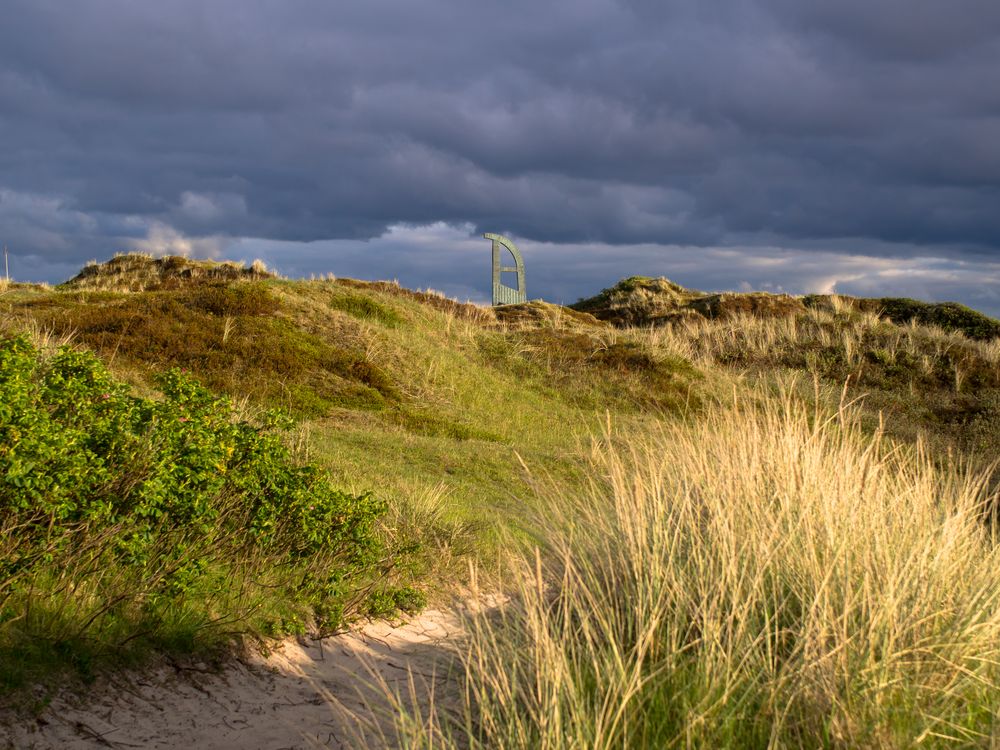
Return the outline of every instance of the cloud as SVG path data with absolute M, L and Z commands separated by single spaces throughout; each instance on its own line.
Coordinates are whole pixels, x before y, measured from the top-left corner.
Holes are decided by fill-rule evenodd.
M 171 226 L 154 220 L 150 225 L 145 238 L 133 240 L 127 244 L 125 250 L 149 253 L 155 255 L 179 255 L 183 256 L 215 259 L 224 255 L 225 251 L 232 243 L 230 239 L 217 237 L 189 237 Z
M 828 264 L 814 277 L 859 284 L 840 274 L 852 257 L 885 258 L 897 269 L 930 257 L 987 266 L 1000 256 L 1000 149 L 1000 89 L 994 83 L 1000 51 L 1000 7 L 992 0 L 966 0 L 960 12 L 934 0 L 804 3 L 793 0 L 557 0 L 551 3 L 375 0 L 367 3 L 214 0 L 137 3 L 126 0 L 7 0 L 0 40 L 0 236 L 43 277 L 70 263 L 132 247 L 216 254 L 259 242 L 287 248 L 336 247 L 330 266 L 348 262 L 366 277 L 405 259 L 389 249 L 399 226 L 455 226 L 508 232 L 546 249 L 553 265 L 572 256 L 573 291 L 591 283 L 580 267 L 607 266 L 626 273 L 650 256 L 674 257 L 681 246 L 707 270 L 726 247 L 782 273 L 766 283 L 802 284 L 797 265 Z M 898 275 L 881 278 L 937 293 L 942 287 Z M 971 277 L 959 274 L 955 292 L 980 300 Z M 797 260 L 775 263 L 775 247 Z M 427 261 L 444 277 L 452 269 Z
M 227 194 L 209 194 L 184 191 L 180 197 L 179 214 L 183 217 L 199 222 L 211 223 L 222 219 L 228 215 L 243 215 L 247 212 L 245 199 L 241 195 Z

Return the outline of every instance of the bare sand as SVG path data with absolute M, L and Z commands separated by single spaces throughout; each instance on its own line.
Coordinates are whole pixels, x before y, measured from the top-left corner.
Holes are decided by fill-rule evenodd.
M 269 750 L 300 748 L 379 748 L 395 746 L 394 711 L 383 690 L 374 684 L 380 681 L 405 697 L 413 691 L 419 702 L 449 703 L 458 700 L 456 649 L 462 634 L 461 618 L 453 611 L 429 610 L 403 624 L 372 623 L 353 633 L 317 640 L 303 638 L 286 640 L 267 656 L 257 655 L 233 662 L 219 670 L 198 665 L 162 666 L 140 673 L 111 677 L 86 695 L 59 695 L 37 718 L 5 717 L 0 728 L 0 747 L 33 749 L 154 748 Z

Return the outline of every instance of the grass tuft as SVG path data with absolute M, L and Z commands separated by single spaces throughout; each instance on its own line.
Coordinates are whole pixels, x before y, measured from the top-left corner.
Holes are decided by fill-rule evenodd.
M 984 525 L 984 510 L 990 498 L 983 479 L 958 469 L 939 471 L 920 449 L 899 449 L 880 435 L 866 435 L 854 407 L 819 414 L 790 395 L 779 400 L 764 396 L 707 413 L 695 422 L 668 425 L 649 439 L 610 435 L 593 445 L 591 490 L 583 497 L 549 489 L 534 524 L 543 543 L 539 553 L 514 556 L 507 579 L 519 582 L 501 613 L 469 618 L 463 709 L 401 718 L 407 747 L 603 748 L 634 747 L 906 747 L 930 742 L 982 747 L 996 741 L 995 717 L 1000 707 L 1000 550 Z

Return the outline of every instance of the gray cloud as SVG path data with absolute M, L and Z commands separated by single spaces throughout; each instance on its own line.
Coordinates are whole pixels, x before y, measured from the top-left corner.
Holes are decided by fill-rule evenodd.
M 852 0 L 822 4 L 783 0 L 665 0 L 466 3 L 450 0 L 331 3 L 325 0 L 138 3 L 121 0 L 6 0 L 0 37 L 0 234 L 29 273 L 42 278 L 81 261 L 131 247 L 217 254 L 256 243 L 273 248 L 301 242 L 296 258 L 326 247 L 330 266 L 354 264 L 350 242 L 399 234 L 389 227 L 449 225 L 515 233 L 556 259 L 562 246 L 585 249 L 592 261 L 630 272 L 636 246 L 725 249 L 756 258 L 769 247 L 839 268 L 836 253 L 893 260 L 902 269 L 924 257 L 988 265 L 1000 257 L 1000 80 L 1000 8 L 994 0 L 964 0 L 960 8 L 932 0 Z M 376 276 L 390 260 L 408 268 L 382 238 L 355 273 Z M 967 299 L 981 298 L 961 281 L 944 287 Z M 580 274 L 575 289 L 597 280 Z

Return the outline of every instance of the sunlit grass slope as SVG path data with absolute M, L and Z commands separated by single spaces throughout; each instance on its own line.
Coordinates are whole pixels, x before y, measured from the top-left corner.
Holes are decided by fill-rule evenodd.
M 226 269 L 232 278 L 220 280 L 200 263 L 189 279 L 180 261 L 147 268 L 155 260 L 138 258 L 95 267 L 66 287 L 49 290 L 12 290 L 0 298 L 3 326 L 93 349 L 120 375 L 143 389 L 164 368 L 181 367 L 213 389 L 232 397 L 246 411 L 280 407 L 302 420 L 296 442 L 315 461 L 327 469 L 336 485 L 352 492 L 372 491 L 399 510 L 398 524 L 411 525 L 404 508 L 419 506 L 433 544 L 458 553 L 489 542 L 492 523 L 517 524 L 532 495 L 523 466 L 558 477 L 570 487 L 581 480 L 580 443 L 610 415 L 639 429 L 660 417 L 698 410 L 714 384 L 685 359 L 653 348 L 645 335 L 618 331 L 592 317 L 536 302 L 496 315 L 492 309 L 454 302 L 436 294 L 409 291 L 391 283 L 369 283 L 335 279 L 291 281 Z M 447 576 L 464 569 L 464 562 L 437 552 L 424 558 L 437 567 L 457 563 Z M 134 267 L 141 283 L 121 272 Z
M 543 540 L 539 552 L 512 556 L 509 579 L 521 582 L 501 612 L 469 619 L 470 641 L 464 654 L 464 711 L 448 706 L 418 715 L 401 703 L 400 726 L 404 746 L 496 748 L 846 747 L 995 746 L 1000 734 L 1000 549 L 984 518 L 995 500 L 983 479 L 956 466 L 938 470 L 919 446 L 902 448 L 861 428 L 855 408 L 816 411 L 792 395 L 735 400 L 693 420 L 666 423 L 650 436 L 611 433 L 592 444 L 590 489 L 581 495 L 553 485 L 543 493 L 548 511 L 534 520 Z
M 175 367 L 234 402 L 233 419 L 253 424 L 269 409 L 282 409 L 299 421 L 285 439 L 294 461 L 311 461 L 325 471 L 333 487 L 355 496 L 370 492 L 387 510 L 377 518 L 380 539 L 400 555 L 392 561 L 392 580 L 433 597 L 465 579 L 469 559 L 495 573 L 509 546 L 528 547 L 541 540 L 560 555 L 543 559 L 547 587 L 564 564 L 592 555 L 598 568 L 613 546 L 669 579 L 656 591 L 698 589 L 706 602 L 765 618 L 713 646 L 752 660 L 768 627 L 813 638 L 812 623 L 801 624 L 819 586 L 792 548 L 755 535 L 771 524 L 791 535 L 813 532 L 836 546 L 844 528 L 805 525 L 812 513 L 825 525 L 845 497 L 869 503 L 850 566 L 874 576 L 901 574 L 869 536 L 899 534 L 911 481 L 961 483 L 956 466 L 965 461 L 983 470 L 1000 452 L 1000 340 L 990 336 L 991 320 L 970 311 L 872 308 L 869 301 L 692 292 L 664 279 L 629 278 L 575 310 L 539 302 L 495 309 L 456 302 L 435 293 L 406 290 L 393 283 L 342 279 L 286 280 L 261 268 L 128 256 L 91 268 L 61 288 L 13 285 L 0 290 L 0 334 L 24 333 L 47 353 L 61 343 L 92 351 L 137 393 L 159 399 L 157 375 Z M 606 707 L 622 705 L 616 725 L 579 730 L 652 744 L 681 730 L 710 744 L 744 720 L 728 693 L 711 693 L 720 666 L 705 667 L 698 659 L 662 662 L 679 678 L 688 673 L 708 690 L 674 700 L 670 685 L 641 678 L 642 705 L 660 717 L 647 728 L 630 719 L 634 704 L 591 674 L 578 700 L 592 709 L 590 689 L 608 689 Z M 726 558 L 708 557 L 707 541 L 665 504 L 678 493 L 704 505 L 708 520 L 729 497 L 728 524 L 748 526 L 747 543 L 776 556 L 773 569 L 749 559 L 747 569 L 787 587 L 734 579 L 748 603 L 716 599 L 711 576 L 735 576 L 737 558 L 752 551 L 719 535 Z M 802 724 L 807 746 L 818 736 L 812 707 L 776 673 L 763 685 L 746 683 L 738 665 L 730 665 L 733 695 L 766 713 L 777 732 Z M 631 532 L 623 517 L 603 516 L 578 498 L 621 509 L 620 491 L 630 481 L 651 505 L 634 508 L 636 524 L 654 516 L 678 531 L 668 550 L 660 538 L 601 536 Z M 581 550 L 547 521 L 576 514 L 595 524 L 594 543 L 608 546 Z M 844 401 L 854 401 L 858 421 L 835 419 L 821 429 L 806 417 Z M 657 599 L 634 614 L 658 628 L 675 599 Z M 806 661 L 789 639 L 772 645 L 795 673 Z M 817 412 L 775 407 L 770 399 L 785 389 Z M 619 606 L 567 588 L 579 609 Z M 700 578 L 678 579 L 679 549 L 689 554 Z M 616 437 L 607 451 L 590 452 L 590 437 L 610 429 Z M 830 692 L 832 701 L 863 701 L 854 683 Z M 868 497 L 870 483 L 897 491 L 901 504 L 883 509 L 889 494 Z M 548 709 L 536 708 L 530 731 L 545 733 Z M 823 740 L 835 744 L 855 730 L 831 725 Z M 566 642 L 584 662 L 598 644 Z M 670 464 L 656 477 L 645 463 L 658 453 Z M 896 621 L 872 609 L 869 632 Z M 860 718 L 859 739 L 884 719 Z M 780 464 L 777 443 L 782 434 L 789 464 Z M 926 458 L 904 458 L 921 440 Z M 509 706 L 528 706 L 512 686 Z M 855 470 L 860 450 L 872 474 Z M 740 736 L 760 740 L 763 724 Z M 685 725 L 687 710 L 705 725 Z M 762 604 L 764 594 L 777 596 L 770 610 Z M 961 726 L 983 730 L 975 716 Z M 863 441 L 881 434 L 874 448 Z
M 340 628 L 359 615 L 419 608 L 424 597 L 414 589 L 396 584 L 413 548 L 401 534 L 387 540 L 380 530 L 388 504 L 369 493 L 348 495 L 332 486 L 322 470 L 294 455 L 283 435 L 289 420 L 276 413 L 259 413 L 250 418 L 175 368 L 158 376 L 156 399 L 138 397 L 89 351 L 39 349 L 25 336 L 0 336 L 0 695 L 41 682 L 51 687 L 66 676 L 88 679 L 109 665 L 141 664 L 154 654 L 218 653 L 244 638 Z
M 348 490 L 372 490 L 397 503 L 440 501 L 437 518 L 463 524 L 501 517 L 512 524 L 532 495 L 521 464 L 578 483 L 582 464 L 577 444 L 608 417 L 639 432 L 665 416 L 696 413 L 705 404 L 749 381 L 770 382 L 801 371 L 803 393 L 813 393 L 812 378 L 819 379 L 821 399 L 836 401 L 845 386 L 851 398 L 860 397 L 870 429 L 882 422 L 890 435 L 912 442 L 920 433 L 933 440 L 936 456 L 954 449 L 991 459 L 1000 444 L 1000 339 L 977 339 L 915 322 L 899 325 L 871 310 L 872 301 L 757 294 L 704 295 L 661 279 L 631 278 L 572 309 L 538 303 L 493 310 L 401 288 L 393 283 L 329 279 L 294 281 L 275 278 L 263 268 L 123 255 L 87 269 L 61 289 L 13 288 L 0 297 L 1 326 L 72 338 L 74 345 L 94 349 L 117 372 L 145 388 L 155 373 L 173 365 L 188 370 L 207 385 L 251 409 L 282 407 L 301 419 L 300 444 Z M 991 320 L 969 310 L 961 322 L 986 332 Z M 914 317 L 924 309 L 915 303 L 907 308 Z

